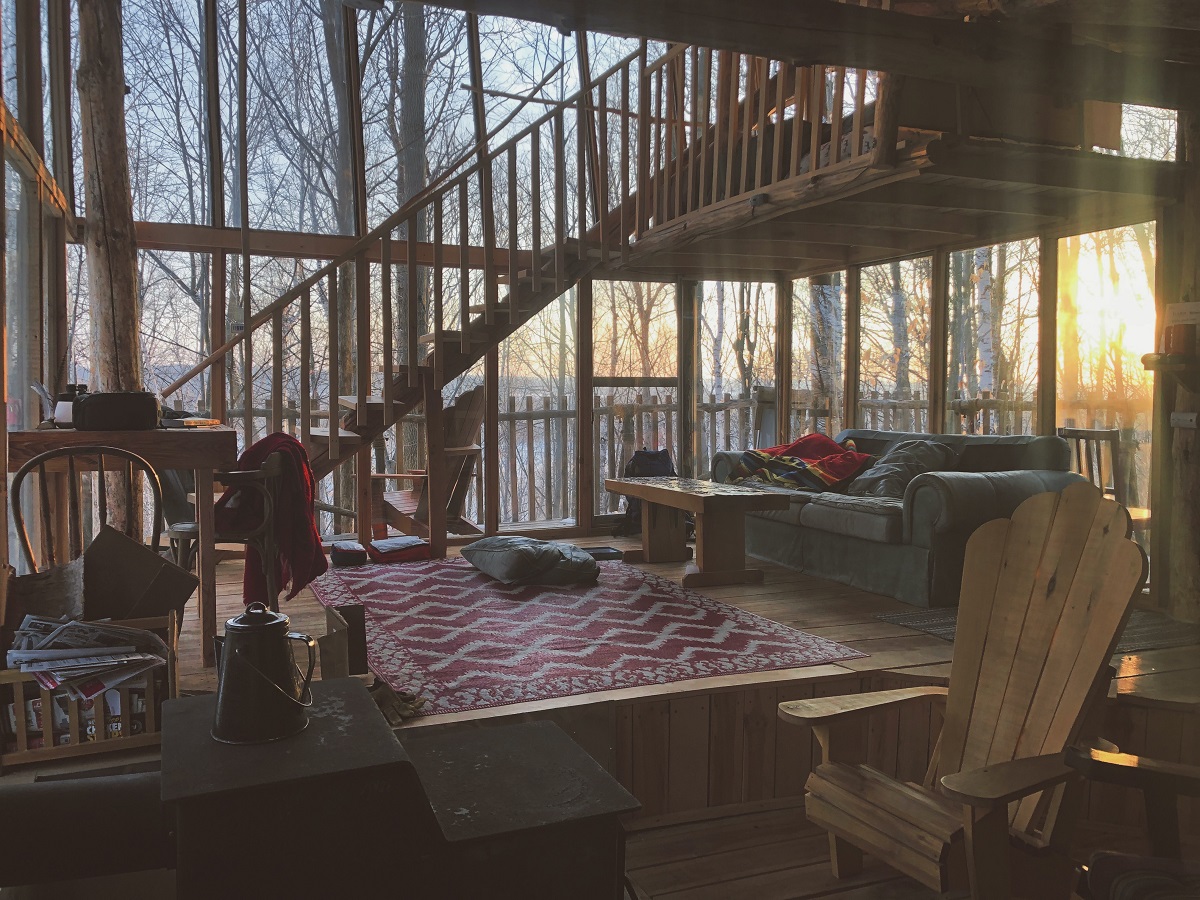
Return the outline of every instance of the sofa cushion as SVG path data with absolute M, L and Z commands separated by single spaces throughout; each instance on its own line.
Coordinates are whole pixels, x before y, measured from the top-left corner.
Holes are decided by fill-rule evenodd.
M 800 522 L 800 513 L 804 505 L 808 503 L 812 498 L 820 496 L 820 492 L 803 490 L 796 490 L 763 482 L 758 479 L 748 479 L 743 481 L 742 485 L 765 491 L 787 495 L 791 501 L 789 506 L 784 509 L 758 510 L 747 513 L 748 515 L 798 526 Z
M 940 471 L 952 468 L 958 457 L 954 449 L 944 444 L 932 441 L 905 441 L 892 448 L 869 469 L 855 479 L 846 490 L 848 495 L 885 497 L 898 499 L 903 498 L 907 485 L 918 475 L 930 471 Z
M 866 496 L 848 496 L 830 493 L 820 493 L 802 506 L 800 512 L 800 524 L 806 527 L 859 538 L 879 543 L 901 544 L 903 531 L 903 499 Z
M 836 436 L 837 441 L 854 440 L 858 451 L 881 455 L 902 441 L 917 440 L 932 440 L 948 445 L 960 453 L 957 470 L 974 472 L 1037 469 L 1067 471 L 1070 467 L 1070 449 L 1066 441 L 1056 435 L 986 435 L 936 434 L 880 431 L 864 429 L 846 429 Z

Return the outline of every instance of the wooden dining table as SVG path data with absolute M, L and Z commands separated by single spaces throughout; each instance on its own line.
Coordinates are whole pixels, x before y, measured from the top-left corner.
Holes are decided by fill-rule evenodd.
M 238 452 L 236 431 L 227 425 L 198 428 L 175 428 L 135 431 L 78 431 L 71 429 L 46 429 L 30 431 L 10 431 L 8 435 L 10 470 L 14 471 L 30 459 L 45 451 L 67 447 L 102 446 L 122 449 L 142 456 L 155 470 L 178 469 L 195 471 L 196 497 L 214 497 L 215 472 L 236 470 Z M 205 667 L 215 666 L 214 637 L 216 633 L 216 568 L 214 503 L 197 503 L 198 547 L 197 573 L 199 579 L 198 610 L 201 621 L 202 656 Z

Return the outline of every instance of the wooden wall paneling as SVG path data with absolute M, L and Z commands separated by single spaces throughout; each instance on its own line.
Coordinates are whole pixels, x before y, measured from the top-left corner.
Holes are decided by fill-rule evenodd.
M 770 799 L 775 796 L 775 765 L 776 733 L 778 720 L 777 703 L 777 690 L 772 686 L 744 692 L 742 800 L 746 802 Z
M 669 700 L 668 809 L 672 812 L 702 808 L 708 806 L 709 768 L 709 746 L 710 702 L 709 695 L 701 694 Z
M 868 720 L 867 729 L 867 763 L 882 772 L 894 778 L 898 776 L 898 749 L 900 725 L 900 709 L 895 706 L 872 713 Z M 887 689 L 881 686 L 880 690 Z
M 616 705 L 615 716 L 615 753 L 616 759 L 615 776 L 620 784 L 632 792 L 634 787 L 632 758 L 633 754 L 633 703 L 621 703 Z
M 1189 765 L 1200 766 L 1200 712 L 1194 711 L 1183 714 L 1180 753 L 1180 762 Z M 1185 834 L 1200 835 L 1200 797 L 1179 798 L 1179 813 L 1181 833 Z
M 775 739 L 775 797 L 801 796 L 804 792 L 804 786 L 814 763 L 812 752 L 812 734 L 810 728 L 782 722 L 776 726 Z M 813 684 L 800 684 L 779 687 L 776 693 L 776 704 L 793 701 L 813 698 Z
M 812 697 L 817 698 L 837 696 L 863 692 L 864 679 L 857 677 L 852 678 L 839 678 L 820 682 L 814 685 Z M 811 760 L 814 767 L 823 761 L 822 751 L 815 735 L 810 733 Z
M 645 815 L 654 815 L 667 812 L 669 807 L 669 793 L 668 772 L 670 760 L 670 700 L 654 700 L 635 703 L 633 707 L 632 736 L 632 792 L 643 805 L 641 813 Z
M 712 694 L 710 698 L 709 754 L 709 806 L 717 806 L 740 802 L 742 785 L 744 693 L 739 690 Z

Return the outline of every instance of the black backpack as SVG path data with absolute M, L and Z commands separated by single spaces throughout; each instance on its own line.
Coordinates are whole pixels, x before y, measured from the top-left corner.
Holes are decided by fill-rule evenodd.
M 623 469 L 623 477 L 677 476 L 676 472 L 668 450 L 650 451 L 644 448 L 634 452 Z M 633 497 L 625 497 L 625 513 L 614 529 L 614 536 L 629 536 L 641 533 L 641 499 Z

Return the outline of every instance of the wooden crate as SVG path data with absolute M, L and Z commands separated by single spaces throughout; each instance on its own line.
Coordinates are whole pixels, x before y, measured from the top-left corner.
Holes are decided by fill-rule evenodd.
M 178 690 L 176 659 L 177 647 L 177 613 L 172 612 L 167 616 L 120 621 L 115 624 L 154 631 L 164 640 L 168 647 L 166 667 L 147 672 L 145 689 L 117 686 L 122 720 L 122 735 L 110 736 L 103 694 L 94 701 L 94 740 L 87 740 L 85 721 L 80 701 L 66 700 L 68 719 L 68 744 L 54 744 L 53 717 L 54 696 L 63 692 L 41 689 L 33 675 L 15 670 L 0 670 L 0 711 L 6 715 L 8 704 L 12 703 L 15 728 L 15 750 L 5 749 L 12 737 L 5 736 L 0 747 L 0 772 L 11 766 L 109 752 L 158 746 L 161 740 L 160 717 L 162 700 L 176 697 Z M 41 746 L 31 747 L 40 738 L 45 741 L 45 732 L 28 729 L 24 703 L 40 698 L 43 722 L 50 725 L 50 740 Z M 144 690 L 145 722 L 141 734 L 131 734 L 133 694 Z

